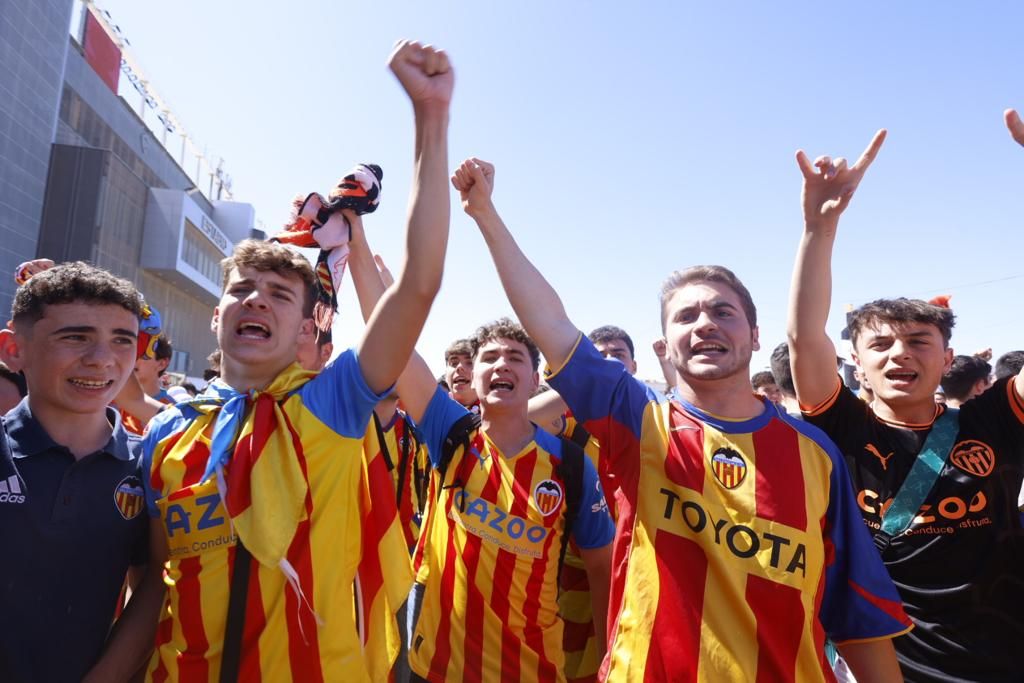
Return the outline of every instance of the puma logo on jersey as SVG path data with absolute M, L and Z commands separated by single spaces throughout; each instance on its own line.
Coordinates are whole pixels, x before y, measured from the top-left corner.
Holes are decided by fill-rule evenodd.
M 893 456 L 894 452 L 889 452 L 887 455 L 883 456 L 877 448 L 872 444 L 867 444 L 864 448 L 881 462 L 883 470 L 887 470 L 887 464 L 889 460 Z

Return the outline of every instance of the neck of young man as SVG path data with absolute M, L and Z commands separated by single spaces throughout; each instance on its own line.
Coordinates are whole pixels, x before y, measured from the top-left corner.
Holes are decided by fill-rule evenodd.
M 505 457 L 514 457 L 535 438 L 535 427 L 528 419 L 525 406 L 520 410 L 514 411 L 508 411 L 501 409 L 488 409 L 482 404 L 481 419 L 481 427 L 489 439 Z
M 292 363 L 279 367 L 268 367 L 236 361 L 225 356 L 222 360 L 220 379 L 230 387 L 239 392 L 246 392 L 252 390 L 260 391 L 265 389 Z
M 885 421 L 899 424 L 914 425 L 921 425 L 930 424 L 938 413 L 937 405 L 931 395 L 926 399 L 909 402 L 890 403 L 876 394 L 875 398 L 871 405 L 872 409 L 877 417 Z
M 29 405 L 33 418 L 37 420 L 53 441 L 67 448 L 77 461 L 102 449 L 110 440 L 113 428 L 105 409 L 95 413 L 77 413 L 61 410 L 47 404 L 34 403 L 30 392 Z
M 155 397 L 160 394 L 161 389 L 159 377 L 139 383 L 146 395 L 151 397 Z
M 738 373 L 732 377 L 706 380 L 681 376 L 676 389 L 681 398 L 700 410 L 713 415 L 734 420 L 747 420 L 760 415 L 765 409 L 763 402 L 755 395 L 746 373 L 742 376 Z

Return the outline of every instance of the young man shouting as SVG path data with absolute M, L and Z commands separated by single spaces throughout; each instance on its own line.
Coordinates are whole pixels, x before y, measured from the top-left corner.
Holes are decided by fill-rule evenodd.
M 437 474 L 433 488 L 436 493 L 421 536 L 422 563 L 417 580 L 422 584 L 422 610 L 413 613 L 409 660 L 414 681 L 564 681 L 563 624 L 557 613 L 558 578 L 568 538 L 574 539 L 593 586 L 608 586 L 613 527 L 595 470 L 582 452 L 530 423 L 527 403 L 539 384 L 539 351 L 520 326 L 506 319 L 481 327 L 470 341 L 472 357 L 471 388 L 479 399 L 479 418 L 438 386 L 425 362 L 415 353 L 397 383 L 404 406 L 417 425 Z M 362 231 L 353 230 L 350 266 L 365 315 L 384 288 Z M 595 589 L 591 595 L 596 625 L 602 628 L 607 612 L 607 590 Z
M 755 307 L 745 287 L 730 271 L 719 266 L 698 266 L 672 274 L 662 290 L 662 320 L 668 356 L 678 372 L 677 399 L 663 404 L 619 362 L 606 361 L 570 321 L 556 292 L 522 253 L 492 204 L 493 166 L 471 159 L 457 173 L 467 212 L 475 219 L 489 248 L 509 300 L 550 363 L 549 382 L 600 443 L 614 487 L 618 513 L 610 607 L 608 655 L 601 676 L 610 681 L 672 681 L 832 680 L 823 650 L 825 634 L 837 642 L 862 681 L 897 681 L 899 673 L 890 639 L 909 628 L 894 589 L 859 522 L 846 471 L 834 446 L 816 429 L 788 418 L 777 406 L 753 396 L 749 371 L 751 352 L 759 347 Z
M 834 368 L 835 349 L 825 330 L 831 301 L 831 262 L 839 219 L 885 139 L 885 132 L 880 130 L 857 163 L 822 156 L 812 164 L 801 150 L 797 158 L 803 177 L 804 229 L 794 268 L 788 334 L 796 392 L 807 421 L 820 427 L 837 442 L 851 473 L 860 510 L 916 628 L 895 643 L 903 673 L 909 681 L 1018 681 L 1021 673 L 1019 650 L 1024 634 L 1021 607 L 1024 603 L 1024 537 L 1016 501 L 1024 473 L 1024 374 L 1003 379 L 956 411 L 935 403 L 933 393 L 954 357 L 949 345 L 954 319 L 952 310 L 914 299 L 884 299 L 865 304 L 853 312 L 849 326 L 855 361 L 875 394 L 869 406 L 841 384 Z M 1011 130 L 1024 145 L 1024 129 L 1016 115 L 1007 117 Z
M 383 627 L 394 623 L 394 614 L 380 614 L 372 598 L 384 589 L 395 610 L 409 589 L 408 555 L 398 534 L 393 564 L 382 560 L 377 576 L 355 575 L 361 558 L 376 552 L 364 540 L 380 530 L 360 520 L 379 493 L 364 489 L 362 440 L 375 403 L 387 394 L 407 361 L 441 281 L 450 212 L 446 183 L 447 127 L 453 76 L 445 53 L 417 43 L 401 42 L 390 57 L 390 67 L 413 102 L 416 128 L 415 170 L 406 248 L 414 257 L 380 301 L 357 348 L 346 352 L 316 376 L 295 364 L 298 343 L 314 335 L 311 265 L 300 255 L 276 244 L 245 241 L 224 262 L 224 292 L 211 320 L 222 354 L 220 376 L 198 400 L 167 410 L 150 427 L 145 450 L 150 467 L 147 481 L 153 534 L 164 540 L 169 592 L 149 676 L 152 680 L 209 680 L 224 676 L 232 680 L 365 680 L 386 676 L 391 663 L 370 658 L 375 646 L 367 621 L 378 616 Z M 359 225 L 359 216 L 347 211 L 349 224 Z

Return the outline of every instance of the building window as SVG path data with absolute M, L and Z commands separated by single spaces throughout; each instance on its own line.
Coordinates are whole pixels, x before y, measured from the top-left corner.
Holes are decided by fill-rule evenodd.
M 209 241 L 189 219 L 185 218 L 185 232 L 182 250 L 182 259 L 188 264 L 217 286 L 221 283 L 221 269 L 220 262 L 224 257 L 221 251 L 214 246 Z

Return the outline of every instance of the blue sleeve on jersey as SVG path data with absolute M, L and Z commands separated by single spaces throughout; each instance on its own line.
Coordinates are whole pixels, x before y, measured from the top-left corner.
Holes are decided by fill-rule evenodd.
M 333 431 L 348 438 L 362 438 L 375 405 L 391 392 L 390 388 L 378 395 L 369 388 L 363 376 L 355 351 L 349 348 L 334 361 L 325 367 L 322 372 L 299 389 L 299 394 L 305 407 Z
M 845 462 L 834 445 L 821 430 L 805 422 L 786 417 L 787 422 L 817 442 L 832 460 L 832 471 L 830 477 L 829 506 L 826 514 L 825 539 L 826 554 L 825 587 L 819 618 L 828 636 L 836 643 L 889 637 L 906 632 L 912 625 L 903 610 L 901 599 L 875 547 L 855 501 L 853 485 Z
M 621 362 L 603 358 L 590 341 L 582 333 L 576 347 L 566 364 L 556 371 L 547 373 L 547 381 L 560 395 L 581 424 L 609 417 L 628 428 L 636 438 L 640 437 L 644 410 L 650 401 L 657 401 L 657 395 L 640 381 L 631 376 Z
M 443 444 L 452 426 L 460 419 L 469 413 L 467 409 L 449 396 L 445 390 L 438 386 L 421 419 L 415 426 L 421 442 L 427 445 L 429 457 L 433 466 L 437 467 L 441 459 Z
M 162 495 L 152 488 L 152 460 L 157 444 L 171 435 L 180 428 L 185 428 L 182 423 L 183 417 L 178 408 L 173 407 L 162 411 L 151 419 L 142 440 L 141 455 L 141 475 L 148 514 L 153 518 L 160 518 L 157 502 Z
M 583 487 L 580 508 L 572 530 L 572 537 L 578 547 L 587 550 L 605 547 L 612 542 L 615 532 L 615 525 L 612 519 L 597 472 L 589 457 L 584 457 Z

